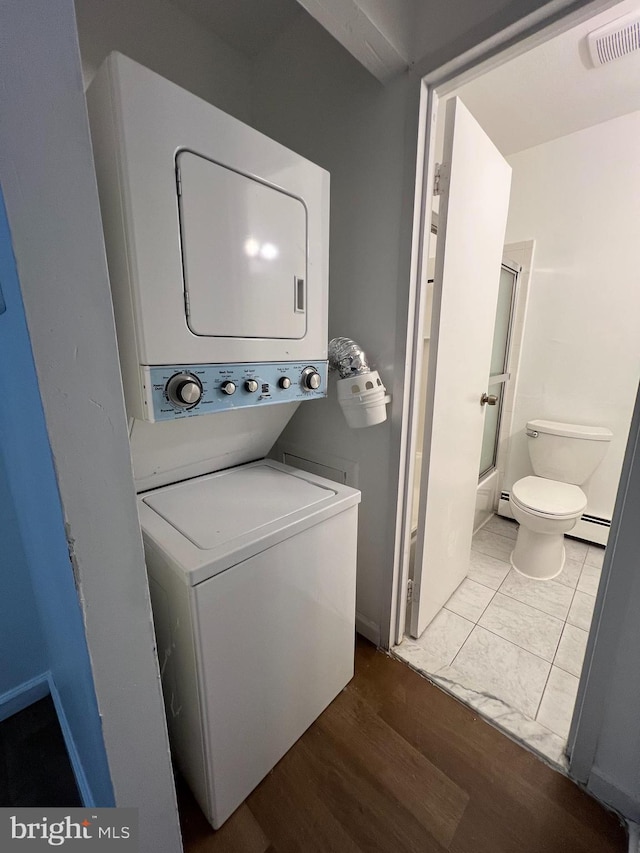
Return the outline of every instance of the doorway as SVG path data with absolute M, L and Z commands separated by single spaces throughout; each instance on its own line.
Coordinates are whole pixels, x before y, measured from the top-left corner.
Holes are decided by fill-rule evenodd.
M 547 225 L 535 227 L 534 218 L 518 214 L 507 230 L 507 239 L 536 239 L 537 258 L 531 269 L 531 285 L 536 295 L 531 314 L 523 325 L 524 345 L 522 385 L 514 400 L 503 483 L 479 534 L 470 550 L 478 564 L 468 572 L 456 594 L 435 612 L 432 624 L 449 623 L 429 650 L 418 636 L 401 644 L 396 652 L 460 697 L 557 764 L 566 768 L 564 752 L 602 561 L 640 369 L 633 347 L 625 352 L 606 334 L 599 339 L 599 325 L 619 329 L 621 340 L 633 339 L 624 317 L 614 317 L 610 303 L 621 300 L 602 284 L 609 276 L 620 224 L 602 223 L 602 210 L 590 179 L 600 162 L 590 165 L 584 155 L 589 147 L 602 152 L 607 126 L 613 135 L 634 132 L 640 103 L 627 111 L 546 139 L 531 137 L 532 143 L 508 154 L 519 199 L 536 182 L 543 191 L 531 199 L 530 210 L 547 211 Z M 515 478 L 530 472 L 526 451 L 526 418 L 537 416 L 542 417 L 592 425 L 614 419 L 615 441 L 607 465 L 592 479 L 589 506 L 567 544 L 567 571 L 562 579 L 526 589 L 510 568 L 509 557 L 515 536 L 515 523 L 509 517 L 508 491 Z M 578 211 L 572 220 L 594 239 L 589 219 L 597 221 L 595 236 L 606 264 L 592 280 L 593 259 L 587 248 L 582 259 L 561 227 L 567 219 L 562 197 L 545 208 L 552 196 L 551 188 L 574 201 Z M 620 397 L 616 402 L 606 393 L 595 406 L 603 361 L 612 361 L 625 367 L 609 371 Z M 532 613 L 522 608 L 532 608 L 540 629 L 535 638 L 514 642 L 513 625 Z M 507 647 L 485 636 L 484 631 L 512 644 L 545 664 L 516 652 L 512 662 L 500 655 Z M 514 674 L 510 698 L 490 676 L 498 669 Z M 487 646 L 501 646 L 484 684 L 475 677 L 489 657 Z M 582 351 L 574 347 L 571 360 L 564 345 L 583 336 L 583 341 L 600 340 Z M 515 691 L 536 681 L 535 695 L 515 702 Z M 576 378 L 561 391 L 552 378 L 564 371 Z M 469 83 L 470 100 L 479 105 L 479 79 Z M 612 20 L 628 11 L 623 2 L 606 16 Z M 448 662 L 426 660 L 435 646 Z M 615 179 L 621 184 L 637 179 L 637 171 Z M 577 292 L 570 283 L 572 276 L 587 284 Z M 552 166 L 553 182 L 546 182 L 544 164 Z M 578 169 L 573 169 L 578 144 L 583 141 Z M 554 640 L 543 648 L 537 644 L 542 635 Z M 523 178 L 526 160 L 537 165 Z M 596 348 L 604 342 L 607 352 L 602 356 Z M 500 104 L 494 88 L 492 109 Z M 536 110 L 523 104 L 522 115 Z M 576 183 L 578 171 L 583 175 L 581 186 Z M 636 311 L 630 302 L 623 313 Z M 473 636 L 462 659 L 458 656 Z M 465 102 L 465 86 L 458 93 Z M 479 107 L 474 115 L 483 123 Z M 543 46 L 548 56 L 551 42 Z M 511 77 L 522 80 L 512 69 Z M 634 212 L 622 206 L 631 218 Z M 567 713 L 567 695 L 572 699 Z M 585 142 L 587 131 L 594 137 Z M 584 27 L 577 39 L 584 39 Z

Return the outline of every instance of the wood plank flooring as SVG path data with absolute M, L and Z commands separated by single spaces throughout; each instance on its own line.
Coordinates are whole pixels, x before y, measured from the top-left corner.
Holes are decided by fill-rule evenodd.
M 564 777 L 554 771 L 409 668 L 358 639 L 355 678 L 219 831 L 213 832 L 184 784 L 178 779 L 178 795 L 186 853 L 361 853 L 378 850 L 382 853 L 582 853 L 627 853 L 626 832 L 619 820 Z

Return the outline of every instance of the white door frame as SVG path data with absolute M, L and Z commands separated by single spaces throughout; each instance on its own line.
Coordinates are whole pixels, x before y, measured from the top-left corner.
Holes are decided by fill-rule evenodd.
M 595 0 L 575 10 L 575 5 L 561 1 L 533 23 L 529 18 L 423 78 L 421 91 L 412 248 L 406 360 L 407 376 L 415 377 L 406 393 L 401 436 L 399 498 L 397 511 L 391 620 L 388 642 L 390 647 L 403 639 L 406 616 L 410 550 L 415 449 L 417 433 L 422 344 L 422 324 L 425 296 L 419 285 L 425 280 L 432 207 L 435 136 L 435 118 L 433 105 L 437 98 L 603 11 L 616 5 L 617 0 Z M 595 765 L 598 740 L 604 720 L 604 701 L 608 688 L 612 654 L 617 649 L 619 629 L 620 619 L 630 596 L 637 541 L 636 527 L 638 488 L 629 496 L 631 478 L 640 458 L 640 395 L 639 391 L 622 473 L 621 484 L 613 515 L 610 540 L 603 569 L 604 580 L 598 594 L 568 744 L 571 777 L 592 789 L 594 794 L 629 816 L 637 813 L 637 803 L 609 779 L 600 776 Z M 628 543 L 631 528 L 633 541 Z
M 563 0 L 554 1 L 443 66 L 425 75 L 421 81 L 409 299 L 405 361 L 405 376 L 412 378 L 407 384 L 402 422 L 397 510 L 390 629 L 386 644 L 389 648 L 403 640 L 406 616 L 411 540 L 413 489 L 421 386 L 425 378 L 421 376 L 422 354 L 422 331 L 426 293 L 421 285 L 425 282 L 433 200 L 437 106 L 438 98 L 583 22 L 617 4 L 618 0 L 597 0 L 584 4 Z M 436 354 L 432 349 L 429 356 L 432 361 Z

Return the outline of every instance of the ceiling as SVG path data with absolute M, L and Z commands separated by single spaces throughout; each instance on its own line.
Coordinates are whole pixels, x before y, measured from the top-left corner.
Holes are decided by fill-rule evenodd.
M 640 8 L 640 0 L 625 0 L 604 12 L 468 83 L 457 92 L 502 152 L 510 154 L 633 111 L 640 109 L 640 51 L 595 69 L 590 66 L 584 38 L 589 31 Z M 306 10 L 383 83 L 391 79 L 415 57 L 452 34 L 447 30 L 458 25 L 456 11 L 466 10 L 465 26 L 471 25 L 469 0 L 379 0 L 170 0 L 174 4 L 248 58 L 253 58 L 269 45 Z M 484 13 L 503 7 L 506 0 L 484 0 Z
M 170 0 L 177 6 L 232 47 L 247 57 L 251 59 L 267 46 L 282 32 L 289 27 L 302 10 L 297 0 Z
M 640 50 L 598 68 L 592 68 L 586 48 L 586 33 L 633 11 L 640 13 L 640 0 L 626 0 L 603 13 L 487 73 L 456 91 L 502 153 L 508 155 L 640 109 Z
M 433 0 L 313 0 L 199 0 L 169 0 L 175 5 L 248 58 L 253 58 L 290 25 L 303 8 L 309 13 L 370 71 L 381 82 L 386 83 L 431 52 L 441 48 L 464 31 L 471 31 L 483 21 L 510 6 L 510 0 Z M 538 5 L 542 6 L 550 0 L 537 0 Z M 567 3 L 571 0 L 553 0 Z

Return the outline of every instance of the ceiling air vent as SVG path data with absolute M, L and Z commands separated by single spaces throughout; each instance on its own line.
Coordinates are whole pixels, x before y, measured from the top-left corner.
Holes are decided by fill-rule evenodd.
M 594 66 L 600 66 L 632 52 L 640 49 L 640 14 L 634 13 L 618 19 L 588 34 L 587 39 L 590 55 Z

